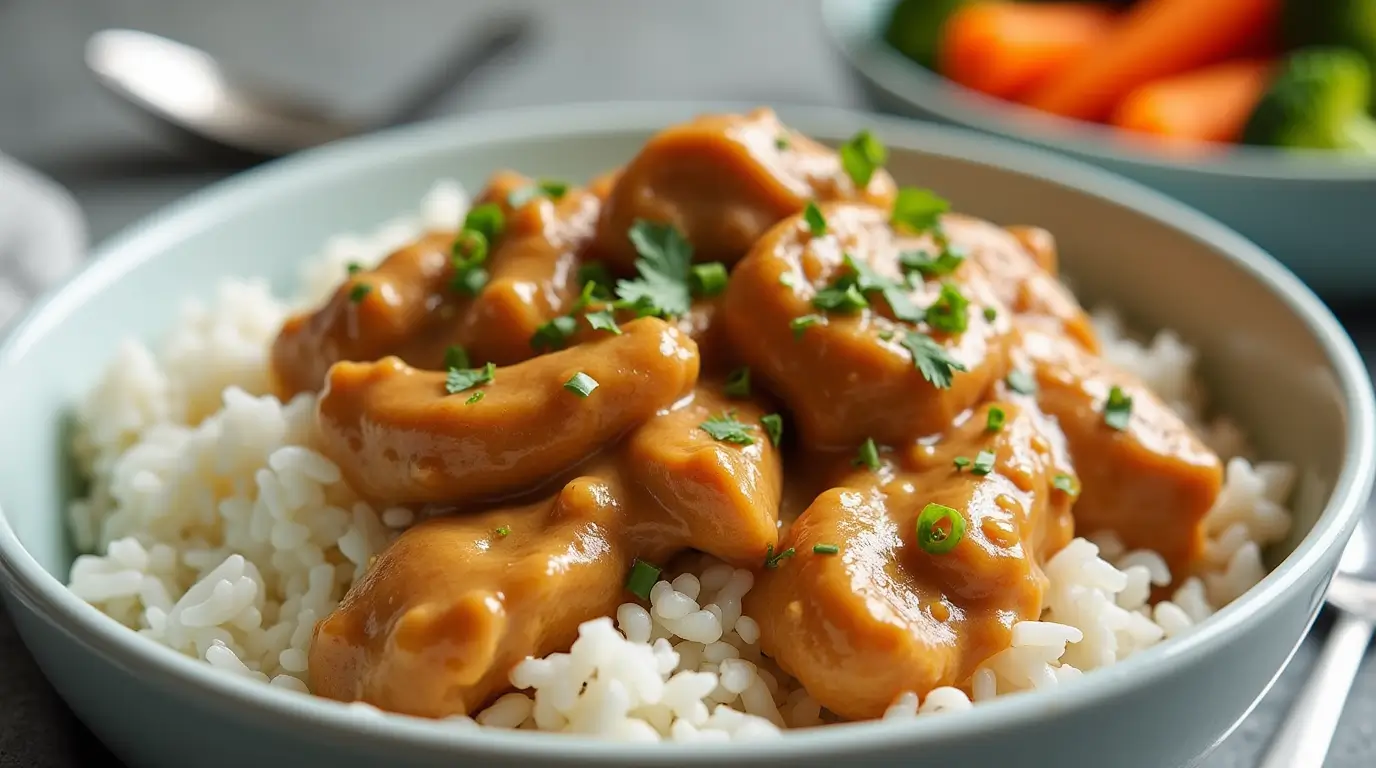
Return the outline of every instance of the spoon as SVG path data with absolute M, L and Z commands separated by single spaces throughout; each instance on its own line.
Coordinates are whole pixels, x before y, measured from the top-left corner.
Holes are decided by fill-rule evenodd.
M 1326 596 L 1329 604 L 1339 612 L 1311 676 L 1291 708 L 1288 716 L 1258 768 L 1320 768 L 1327 754 L 1347 697 L 1376 628 L 1376 499 L 1372 500 L 1345 550 Z
M 255 160 L 263 160 L 377 129 L 413 121 L 422 115 L 426 108 L 497 54 L 521 41 L 533 24 L 530 15 L 503 16 L 466 29 L 465 37 L 435 69 L 434 74 L 409 89 L 377 118 L 369 120 L 340 115 L 296 94 L 285 93 L 230 73 L 210 55 L 202 50 L 150 33 L 126 29 L 108 29 L 97 32 L 88 41 L 85 51 L 86 65 L 108 89 L 182 135 Z

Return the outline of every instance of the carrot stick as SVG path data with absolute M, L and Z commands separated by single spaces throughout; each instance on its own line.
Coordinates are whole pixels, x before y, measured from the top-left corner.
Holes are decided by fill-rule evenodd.
M 1134 89 L 1149 82 L 1228 59 L 1245 50 L 1257 50 L 1258 41 L 1276 36 L 1280 0 L 1139 0 L 1119 19 L 1113 30 L 1090 51 L 1027 95 L 1025 103 L 1045 111 L 1076 119 L 1101 121 L 1107 118 L 1115 105 Z
M 1270 82 L 1274 64 L 1267 60 L 1250 59 L 1227 62 L 1152 82 L 1135 89 L 1117 106 L 1110 123 L 1119 128 L 1157 135 L 1168 139 L 1201 142 L 1232 142 L 1236 140 Z
M 937 69 L 946 77 L 969 88 L 1000 98 L 1014 98 L 1061 69 L 1100 41 L 1111 29 L 1115 11 L 1099 3 L 1069 2 L 1030 5 L 1016 2 L 979 2 L 959 8 L 944 24 L 938 50 Z

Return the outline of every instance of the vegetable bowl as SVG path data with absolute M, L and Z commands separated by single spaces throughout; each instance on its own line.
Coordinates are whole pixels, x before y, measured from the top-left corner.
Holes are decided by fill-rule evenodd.
M 944 65 L 967 87 L 934 71 L 943 67 L 929 39 L 889 41 L 896 3 L 892 0 L 825 0 L 823 20 L 834 45 L 854 73 L 869 102 L 884 111 L 962 125 L 1055 150 L 1132 177 L 1213 215 L 1270 251 L 1326 299 L 1354 300 L 1376 289 L 1376 267 L 1365 244 L 1376 230 L 1366 212 L 1376 189 L 1376 158 L 1371 157 L 1370 119 L 1364 115 L 1368 54 L 1353 24 L 1294 23 L 1297 12 L 1273 13 L 1248 40 L 1266 34 L 1254 47 L 1203 71 L 1189 71 L 1160 87 L 1139 87 L 1127 101 L 1103 96 L 1109 85 L 1090 78 L 1038 97 L 1039 110 L 1009 96 L 1023 88 L 1021 101 L 1031 101 L 1026 84 L 1032 64 L 1074 52 L 1039 51 L 1009 73 L 990 68 L 985 59 Z M 1127 3 L 1095 3 L 1099 15 L 1081 19 L 1063 34 L 1073 38 L 1102 40 L 1105 19 Z M 1319 43 L 1278 59 L 1267 41 L 1283 23 L 1282 36 L 1299 44 Z M 1363 4 L 1337 0 L 1312 6 L 1332 6 L 1330 14 L 1348 13 Z M 1297 91 L 1323 92 L 1322 101 L 1295 108 Z M 942 1 L 927 8 L 935 15 L 966 3 Z M 1163 137 L 1162 132 L 1192 135 L 1187 139 Z M 1028 9 L 1056 7 L 1028 2 Z M 1314 148 L 1346 146 L 1348 151 Z M 1111 122 L 1137 130 L 1101 124 Z

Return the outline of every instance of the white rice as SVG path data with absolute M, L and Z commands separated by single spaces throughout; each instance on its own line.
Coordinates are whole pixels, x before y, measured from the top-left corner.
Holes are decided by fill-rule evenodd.
M 139 341 L 124 341 L 78 411 L 80 430 L 73 450 L 92 483 L 88 495 L 70 507 L 70 529 L 83 552 L 69 573 L 72 592 L 146 637 L 224 671 L 307 693 L 308 647 L 315 622 L 329 613 L 374 556 L 414 519 L 409 509 L 374 509 L 349 489 L 336 466 L 318 450 L 310 394 L 282 403 L 268 393 L 268 350 L 279 325 L 292 309 L 319 303 L 345 276 L 348 263 L 371 265 L 427 230 L 453 229 L 469 201 L 459 185 L 445 180 L 427 194 L 417 215 L 388 222 L 371 235 L 334 237 L 302 271 L 302 294 L 289 303 L 272 296 L 264 282 L 226 280 L 208 306 L 192 302 L 156 354 Z M 1284 506 L 1295 477 L 1291 466 L 1250 462 L 1242 432 L 1225 420 L 1203 425 L 1204 393 L 1193 374 L 1196 353 L 1167 330 L 1144 345 L 1129 338 L 1111 312 L 1094 316 L 1109 359 L 1140 377 L 1188 420 L 1227 461 L 1224 489 L 1207 519 L 1206 573 L 1183 581 L 1170 600 L 1148 605 L 1151 587 L 1171 583 L 1165 561 L 1153 551 L 1128 552 L 1112 534 L 1076 539 L 1045 565 L 1050 584 L 1042 618 L 1015 625 L 1010 647 L 988 659 L 971 678 L 972 697 L 953 687 L 899 695 L 884 717 L 899 718 L 958 711 L 996 695 L 1054 686 L 1187 631 L 1264 577 L 1261 550 L 1286 536 L 1292 519 Z M 819 725 L 837 720 L 759 651 L 759 625 L 740 610 L 754 575 L 702 556 L 689 570 L 653 586 L 649 608 L 628 601 L 611 616 L 584 623 L 570 652 L 524 661 L 510 672 L 515 689 L 472 718 L 450 718 L 455 726 L 565 731 L 624 741 L 712 741 L 779 736 L 784 729 Z

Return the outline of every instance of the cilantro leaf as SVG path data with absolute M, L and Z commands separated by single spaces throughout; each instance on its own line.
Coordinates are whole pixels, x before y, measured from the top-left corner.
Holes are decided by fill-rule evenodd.
M 643 314 L 674 316 L 685 314 L 689 310 L 691 302 L 688 280 L 693 252 L 692 248 L 675 226 L 638 219 L 629 231 L 629 238 L 640 256 L 634 264 L 639 277 L 633 280 L 622 280 L 617 283 L 617 295 L 624 307 L 633 307 Z
M 938 228 L 941 214 L 949 210 L 949 203 L 929 189 L 913 187 L 903 187 L 898 192 L 892 209 L 891 220 L 893 224 L 904 227 L 915 233 L 923 232 Z
M 914 365 L 925 379 L 938 389 L 945 389 L 951 387 L 954 371 L 966 372 L 968 368 L 950 356 L 947 350 L 929 336 L 918 331 L 908 331 L 900 342 L 912 355 Z
M 862 293 L 878 292 L 889 305 L 895 319 L 905 322 L 917 323 L 923 319 L 924 313 L 913 304 L 903 286 L 877 273 L 865 261 L 854 258 L 851 254 L 846 254 L 843 261 L 855 274 L 855 282 Z
M 942 286 L 937 300 L 926 310 L 926 320 L 933 329 L 948 333 L 961 333 L 968 329 L 968 313 L 969 301 L 952 282 L 944 282 Z
M 736 412 L 732 410 L 723 414 L 711 417 L 699 425 L 700 429 L 707 433 L 716 440 L 745 446 L 752 445 L 755 441 L 748 432 L 754 429 L 753 425 L 743 423 L 736 419 Z
M 822 237 L 827 232 L 827 224 L 824 216 L 814 201 L 809 201 L 806 206 L 803 213 L 804 219 L 813 238 Z
M 839 151 L 842 167 L 858 189 L 866 189 L 875 171 L 884 165 L 887 159 L 887 148 L 867 130 L 862 130 L 840 147 Z
M 907 251 L 900 253 L 900 263 L 904 270 L 910 272 L 915 272 L 924 277 L 935 277 L 948 275 L 952 273 L 964 262 L 966 257 L 963 252 L 949 246 L 943 246 L 939 254 L 934 256 L 930 253 L 925 251 Z
M 613 314 L 610 310 L 603 309 L 598 311 L 587 313 L 585 318 L 591 328 L 595 330 L 603 330 L 608 331 L 615 335 L 621 335 L 622 331 L 616 321 Z
M 445 387 L 447 394 L 455 394 L 482 385 L 490 383 L 495 379 L 495 364 L 490 362 L 481 368 L 467 369 L 453 368 L 449 369 L 446 379 Z

